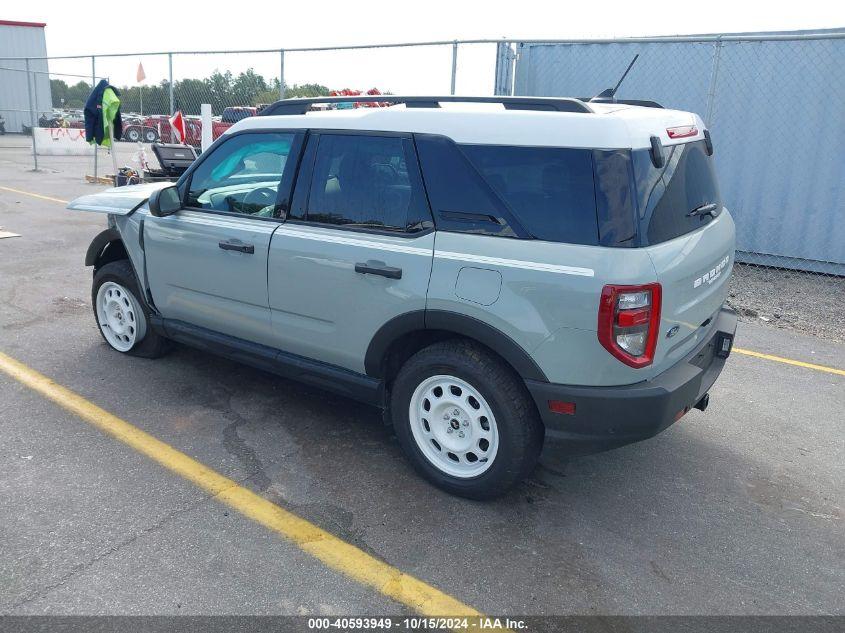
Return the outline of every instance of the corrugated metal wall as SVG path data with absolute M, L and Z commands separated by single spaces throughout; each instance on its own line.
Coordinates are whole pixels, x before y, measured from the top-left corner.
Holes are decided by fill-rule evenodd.
M 714 139 L 722 194 L 737 222 L 739 258 L 751 262 L 845 275 L 845 40 L 840 36 L 820 38 L 695 41 L 655 41 L 554 44 L 516 44 L 515 94 L 543 96 L 590 96 L 614 85 L 636 53 L 641 56 L 616 95 L 624 99 L 653 99 L 668 107 L 698 112 L 709 125 Z
M 29 101 L 27 85 L 26 62 L 7 59 L 2 57 L 46 57 L 45 29 L 39 27 L 11 25 L 0 23 L 0 112 L 5 118 L 7 132 L 21 132 L 23 124 L 30 125 Z M 31 71 L 40 71 L 32 74 L 33 103 L 41 104 L 42 108 L 51 103 L 49 76 L 46 60 L 34 60 L 30 62 Z M 35 112 L 35 118 L 44 113 L 44 110 Z

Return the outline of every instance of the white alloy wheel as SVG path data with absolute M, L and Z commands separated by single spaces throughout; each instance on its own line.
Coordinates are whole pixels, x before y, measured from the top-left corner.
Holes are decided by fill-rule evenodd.
M 415 390 L 410 400 L 409 417 L 412 433 L 419 449 L 429 462 L 441 472 L 462 479 L 477 477 L 488 470 L 496 457 L 499 441 L 498 429 L 491 407 L 475 388 L 462 379 L 447 375 L 437 375 L 424 380 Z
M 100 328 L 108 343 L 115 349 L 121 352 L 126 352 L 133 348 L 136 342 L 141 340 L 146 332 L 146 324 L 144 314 L 133 295 L 125 287 L 110 281 L 102 284 L 97 292 L 96 303 L 97 320 Z

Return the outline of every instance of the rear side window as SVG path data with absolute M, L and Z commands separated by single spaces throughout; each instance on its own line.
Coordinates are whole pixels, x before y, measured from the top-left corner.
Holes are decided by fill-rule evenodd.
M 518 222 L 454 142 L 445 137 L 433 135 L 415 135 L 416 144 L 427 192 L 432 210 L 436 214 L 438 230 L 513 237 L 529 237 Z
M 665 147 L 665 167 L 659 169 L 654 167 L 648 150 L 634 150 L 632 156 L 640 216 L 641 236 L 644 244 L 654 244 L 670 240 L 695 230 L 712 221 L 713 215 L 691 213 L 705 205 L 716 204 L 716 214 L 721 211 L 722 202 L 717 184 L 713 159 L 706 154 L 705 140 Z
M 598 243 L 592 151 L 583 149 L 478 145 L 461 145 L 462 150 L 496 193 L 510 208 L 529 235 L 537 239 L 549 241 L 593 245 Z
M 593 158 L 599 239 L 599 245 L 614 247 L 632 247 L 637 245 L 636 202 L 634 192 L 630 150 L 593 150 Z
M 311 180 L 306 215 L 306 221 L 357 228 L 399 231 L 416 231 L 427 227 L 428 212 L 425 206 L 425 199 L 410 139 L 391 136 L 320 134 Z

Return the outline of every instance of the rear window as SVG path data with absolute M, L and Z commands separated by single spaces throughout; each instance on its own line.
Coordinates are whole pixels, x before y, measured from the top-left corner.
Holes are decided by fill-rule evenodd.
M 635 150 L 632 154 L 633 167 L 639 212 L 641 240 L 642 245 L 654 244 L 670 240 L 695 230 L 713 220 L 713 216 L 708 214 L 689 214 L 705 205 L 716 203 L 716 214 L 721 211 L 722 204 L 716 180 L 713 157 L 707 155 L 704 140 L 689 143 L 665 147 L 665 166 L 659 169 L 654 167 L 648 150 Z
M 495 192 L 511 209 L 522 226 L 532 237 L 542 240 L 581 244 L 596 244 L 598 237 L 596 217 L 596 199 L 593 180 L 592 151 L 583 149 L 479 145 L 461 145 L 461 149 Z

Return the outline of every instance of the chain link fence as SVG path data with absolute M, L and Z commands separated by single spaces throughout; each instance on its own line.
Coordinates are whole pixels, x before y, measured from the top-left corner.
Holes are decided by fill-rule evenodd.
M 512 87 L 516 93 L 543 96 L 591 96 L 613 86 L 636 54 L 640 56 L 616 95 L 621 99 L 653 99 L 667 107 L 696 112 L 703 118 L 712 135 L 716 149 L 715 156 L 722 196 L 737 225 L 737 258 L 730 301 L 744 316 L 845 341 L 839 309 L 845 299 L 845 70 L 845 31 L 809 34 L 736 35 L 596 41 L 522 42 L 508 46 L 516 60 Z
M 0 87 L 0 113 L 9 121 L 49 128 L 49 144 L 57 147 L 80 135 L 84 102 L 96 82 L 105 77 L 121 91 L 124 134 L 114 146 L 114 164 L 107 150 L 85 147 L 85 174 L 113 174 L 112 165 L 137 167 L 149 143 L 175 141 L 168 119 L 177 110 L 185 116 L 187 142 L 199 148 L 202 134 L 200 105 L 211 104 L 213 139 L 237 121 L 280 98 L 318 96 L 345 89 L 398 94 L 433 94 L 567 96 L 590 97 L 615 84 L 635 54 L 640 56 L 616 95 L 622 99 L 651 99 L 668 107 L 699 112 L 712 133 L 723 197 L 737 223 L 737 266 L 731 302 L 747 316 L 845 338 L 836 313 L 845 296 L 845 32 L 565 41 L 468 40 L 325 48 L 320 47 L 278 50 L 124 54 L 101 56 L 0 60 L 0 66 L 29 77 L 30 112 L 4 112 Z M 80 158 L 38 151 L 33 160 L 41 170 L 80 170 Z
M 276 50 L 172 52 L 40 58 L 0 59 L 0 72 L 9 67 L 22 75 L 19 90 L 28 83 L 35 90 L 27 108 L 6 113 L 7 131 L 29 135 L 32 128 L 39 128 L 31 143 L 33 168 L 56 172 L 83 167 L 92 180 L 115 172 L 114 166 L 138 169 L 143 161 L 150 159 L 149 143 L 177 141 L 169 120 L 176 111 L 183 113 L 187 143 L 200 148 L 202 136 L 201 105 L 210 104 L 212 115 L 212 141 L 240 119 L 257 114 L 261 108 L 281 98 L 325 96 L 335 91 L 432 94 L 491 94 L 493 89 L 492 71 L 480 82 L 477 68 L 486 66 L 495 53 L 496 42 L 483 41 L 404 43 L 382 45 Z M 112 149 L 85 146 L 83 110 L 86 99 L 100 78 L 107 80 L 120 91 L 123 133 Z M 0 87 L 0 114 L 3 107 L 3 91 Z M 458 65 L 459 46 L 463 65 Z

